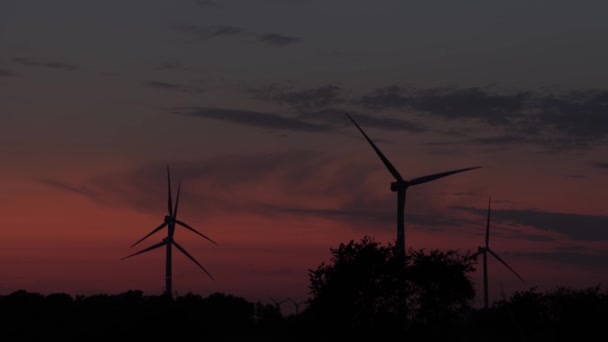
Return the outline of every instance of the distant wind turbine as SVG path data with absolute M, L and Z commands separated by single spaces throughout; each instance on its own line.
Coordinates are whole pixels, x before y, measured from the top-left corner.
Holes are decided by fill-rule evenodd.
M 297 302 L 290 298 L 287 299 L 292 302 L 294 304 L 295 308 L 295 315 L 298 315 L 299 311 L 299 305 L 304 304 L 308 301 L 306 300 L 304 300 L 300 302 Z
M 280 312 L 281 312 L 280 305 L 288 301 L 290 299 L 288 298 L 281 301 L 278 301 L 271 297 L 269 297 L 275 304 L 276 309 Z
M 486 228 L 485 243 L 485 247 L 478 247 L 478 252 L 477 252 L 468 258 L 476 258 L 478 255 L 483 254 L 483 271 L 484 293 L 484 306 L 487 310 L 489 301 L 488 298 L 488 283 L 487 260 L 487 253 L 489 253 L 505 266 L 518 277 L 521 281 L 525 283 L 524 279 L 489 247 L 489 235 L 490 221 L 491 199 L 489 199 L 488 204 L 487 223 Z
M 210 273 L 183 248 L 174 240 L 174 235 L 176 224 L 177 224 L 193 232 L 217 245 L 216 242 L 199 232 L 187 224 L 177 219 L 177 215 L 180 191 L 181 189 L 181 182 L 179 182 L 177 194 L 174 209 L 172 203 L 171 185 L 169 167 L 167 164 L 168 196 L 168 200 L 167 204 L 168 208 L 168 214 L 164 218 L 164 222 L 159 226 L 131 246 L 133 247 L 141 242 L 148 237 L 166 227 L 168 228 L 167 235 L 161 242 L 144 249 L 138 252 L 125 257 L 120 260 L 123 260 L 138 255 L 163 246 L 166 246 L 166 280 L 165 293 L 171 297 L 173 293 L 172 288 L 172 246 L 174 246 L 182 253 L 198 266 L 212 279 L 213 279 Z
M 401 254 L 405 253 L 404 220 L 406 193 L 408 187 L 425 183 L 454 174 L 470 170 L 481 168 L 481 166 L 472 167 L 439 173 L 429 175 L 415 178 L 408 181 L 403 178 L 396 169 L 367 135 L 352 117 L 347 113 L 345 113 L 367 140 L 378 156 L 395 179 L 390 188 L 392 192 L 397 192 L 397 238 L 396 245 L 398 253 Z

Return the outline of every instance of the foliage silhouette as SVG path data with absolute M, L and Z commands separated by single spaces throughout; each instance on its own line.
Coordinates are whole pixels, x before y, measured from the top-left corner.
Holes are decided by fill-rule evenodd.
M 596 335 L 605 337 L 604 322 L 608 321 L 608 291 L 600 286 L 583 289 L 561 287 L 542 293 L 536 288 L 518 292 L 496 301 L 487 309 L 476 309 L 471 306 L 475 293 L 469 274 L 474 271 L 471 259 L 455 251 L 411 250 L 406 255 L 398 254 L 392 245 L 383 246 L 367 236 L 357 242 L 352 241 L 330 249 L 331 260 L 309 271 L 311 299 L 299 314 L 284 317 L 275 305 L 249 301 L 243 298 L 223 293 L 213 293 L 206 297 L 190 293 L 173 298 L 165 295 L 146 295 L 141 291 L 133 290 L 117 294 L 99 294 L 73 297 L 64 293 L 40 294 L 20 290 L 0 297 L 0 340 L 5 341 L 35 341 L 46 340 L 83 341 L 183 339 L 187 340 L 240 341 L 244 339 L 271 341 L 327 341 L 343 340 L 360 341 L 395 336 L 412 341 L 433 340 L 466 341 L 554 341 L 591 340 Z
M 434 325 L 460 319 L 463 313 L 470 311 L 475 294 L 474 286 L 468 274 L 474 270 L 470 260 L 454 251 L 443 252 L 434 250 L 430 252 L 410 250 L 404 257 L 392 245 L 382 246 L 366 235 L 357 243 L 353 241 L 330 250 L 332 255 L 330 264 L 323 263 L 315 270 L 309 270 L 311 296 L 313 296 L 305 313 L 312 316 L 320 331 L 341 331 L 347 329 L 357 336 L 368 331 L 389 331 L 397 333 L 415 332 L 420 325 Z

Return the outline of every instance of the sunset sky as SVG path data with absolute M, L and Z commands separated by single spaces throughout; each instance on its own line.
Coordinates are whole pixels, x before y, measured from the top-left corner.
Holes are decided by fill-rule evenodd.
M 0 295 L 22 289 L 43 293 L 64 292 L 72 294 L 118 293 L 133 289 L 159 295 L 164 289 L 164 249 L 120 261 L 122 257 L 161 241 L 164 233 L 156 233 L 135 248 L 128 247 L 160 224 L 166 212 L 166 164 L 170 165 L 174 189 L 182 182 L 179 218 L 218 242 L 217 246 L 184 229 L 178 228 L 174 238 L 215 277 L 213 281 L 178 251 L 174 252 L 174 291 L 205 295 L 218 291 L 268 303 L 268 297 L 308 299 L 308 270 L 330 259 L 329 248 L 369 235 L 385 245 L 396 238 L 396 194 L 390 191 L 392 177 L 344 112 L 349 112 L 406 178 L 479 165 L 484 167 L 408 189 L 405 236 L 408 248 L 475 250 L 483 243 L 488 197 L 493 198 L 490 246 L 528 281 L 523 284 L 494 259 L 489 259 L 490 299 L 534 286 L 550 290 L 559 285 L 585 287 L 608 282 L 608 59 L 606 3 L 561 1 L 436 1 L 358 0 L 86 1 L 0 0 L 0 156 L 3 161 L 0 182 Z M 481 263 L 473 281 L 481 285 Z

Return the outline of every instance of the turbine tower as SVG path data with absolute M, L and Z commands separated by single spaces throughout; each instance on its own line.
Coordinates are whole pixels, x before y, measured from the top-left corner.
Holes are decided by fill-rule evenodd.
M 410 180 L 405 180 L 379 149 L 350 115 L 345 113 L 367 140 L 378 156 L 395 179 L 395 181 L 391 183 L 390 190 L 393 192 L 397 192 L 397 234 L 396 247 L 399 254 L 405 254 L 404 220 L 406 193 L 407 189 L 411 186 L 417 185 L 429 182 L 454 174 L 470 170 L 481 168 L 481 166 L 472 167 L 439 173 L 429 175 L 415 178 Z
M 487 310 L 489 301 L 488 294 L 488 283 L 487 260 L 487 253 L 489 253 L 505 266 L 512 272 L 524 283 L 525 283 L 522 277 L 501 258 L 493 251 L 489 248 L 489 235 L 490 221 L 491 199 L 489 199 L 488 204 L 487 222 L 486 226 L 485 245 L 484 247 L 478 247 L 478 252 L 477 252 L 468 258 L 476 258 L 478 255 L 483 254 L 483 272 L 484 294 L 484 306 Z
M 182 247 L 174 240 L 174 235 L 176 224 L 181 226 L 193 232 L 217 245 L 217 243 L 187 224 L 177 219 L 178 204 L 181 187 L 181 182 L 179 182 L 174 209 L 172 203 L 171 185 L 169 167 L 167 164 L 168 196 L 168 200 L 167 205 L 168 209 L 168 213 L 164 218 L 164 222 L 148 234 L 129 247 L 133 247 L 141 242 L 148 237 L 167 226 L 167 236 L 161 242 L 144 249 L 138 252 L 125 257 L 120 260 L 122 260 L 165 246 L 166 246 L 166 279 L 165 294 L 172 296 L 172 246 L 174 246 L 182 253 L 192 261 L 208 275 L 212 280 L 213 278 L 209 272 L 193 257 Z

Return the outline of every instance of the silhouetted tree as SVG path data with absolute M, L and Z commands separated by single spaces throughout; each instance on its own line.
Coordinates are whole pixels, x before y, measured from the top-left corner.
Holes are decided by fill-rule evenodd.
M 427 255 L 422 251 L 411 251 L 407 256 L 397 253 L 393 245 L 383 246 L 366 235 L 357 244 L 353 241 L 330 250 L 332 256 L 329 264 L 322 263 L 316 270 L 309 270 L 310 286 L 312 298 L 304 314 L 311 316 L 321 330 L 351 331 L 358 336 L 365 332 L 375 332 L 390 331 L 391 334 L 404 333 L 414 325 L 456 324 L 454 320 L 461 318 L 463 313 L 471 309 L 470 305 L 475 295 L 474 287 L 467 273 L 475 270 L 465 256 L 453 251 L 444 252 L 432 251 Z
M 603 324 L 608 320 L 608 293 L 599 286 L 581 289 L 572 289 L 564 287 L 559 287 L 553 291 L 539 292 L 536 287 L 525 291 L 517 291 L 508 299 L 503 299 L 494 303 L 486 319 L 487 327 L 485 331 L 486 336 L 494 333 L 494 340 L 498 341 L 517 340 L 523 338 L 530 341 L 570 341 L 578 339 L 590 340 L 597 335 L 606 335 Z
M 417 311 L 416 316 L 426 321 L 441 320 L 461 316 L 470 312 L 472 303 L 475 297 L 475 290 L 473 282 L 468 274 L 475 271 L 471 260 L 467 259 L 467 255 L 461 255 L 452 250 L 444 252 L 437 250 L 433 250 L 426 255 L 423 250 L 416 251 L 410 250 L 407 266 L 408 280 L 414 290 L 414 297 L 411 302 Z
M 394 249 L 389 246 L 382 246 L 366 235 L 358 244 L 351 240 L 348 244 L 341 243 L 339 247 L 329 249 L 332 255 L 330 264 L 323 263 L 315 270 L 309 270 L 310 286 L 312 298 L 306 311 L 313 315 L 320 329 L 326 331 L 347 329 L 357 334 L 390 323 L 401 328 L 405 328 L 406 314 L 406 300 L 410 295 L 410 290 L 406 285 L 404 264 L 394 257 Z

